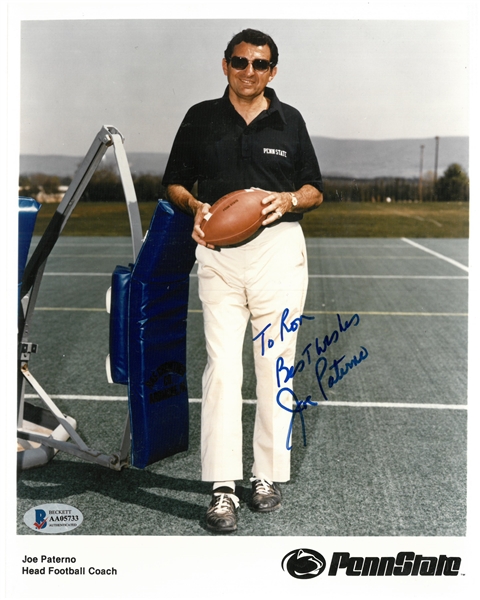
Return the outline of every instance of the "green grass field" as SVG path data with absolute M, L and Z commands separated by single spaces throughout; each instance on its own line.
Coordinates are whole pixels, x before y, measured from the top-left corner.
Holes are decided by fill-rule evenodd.
M 426 203 L 334 203 L 324 202 L 320 208 L 304 216 L 302 223 L 306 237 L 371 237 L 394 238 L 404 237 L 423 238 L 467 238 L 469 234 L 469 204 L 456 202 Z M 80 202 L 73 212 L 64 230 L 64 235 L 77 236 L 129 236 L 130 232 L 127 212 L 125 203 L 85 203 Z M 38 215 L 35 235 L 41 235 L 50 220 L 58 205 L 54 204 L 44 204 Z M 140 212 L 144 231 L 148 228 L 156 203 L 139 203 Z

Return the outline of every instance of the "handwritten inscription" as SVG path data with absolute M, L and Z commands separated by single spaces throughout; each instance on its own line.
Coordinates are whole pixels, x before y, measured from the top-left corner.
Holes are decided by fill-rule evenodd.
M 356 313 L 350 317 L 346 319 L 336 314 L 338 327 L 323 337 L 317 337 L 303 348 L 300 354 L 302 358 L 292 365 L 287 364 L 281 354 L 276 360 L 277 404 L 285 410 L 292 413 L 292 416 L 287 434 L 286 447 L 290 451 L 294 423 L 296 415 L 300 415 L 304 445 L 306 445 L 306 433 L 305 422 L 303 413 L 309 406 L 318 406 L 318 403 L 312 400 L 312 395 L 308 395 L 305 400 L 298 399 L 292 388 L 293 379 L 309 367 L 313 366 L 319 391 L 323 400 L 328 401 L 328 391 L 344 379 L 357 367 L 369 357 L 368 349 L 363 345 L 354 355 L 344 354 L 338 358 L 328 359 L 325 355 L 329 349 L 340 341 L 345 333 L 360 324 L 360 316 Z M 289 318 L 290 309 L 285 309 L 282 314 L 277 337 L 282 343 L 290 333 L 296 332 L 307 321 L 314 320 L 314 316 L 302 315 L 293 319 Z M 261 343 L 262 356 L 275 345 L 275 339 L 268 337 L 267 333 L 272 326 L 271 322 L 252 340 Z
M 347 332 L 349 328 L 353 326 L 355 327 L 360 324 L 360 317 L 358 314 L 354 314 L 350 319 L 343 322 L 341 316 L 337 313 L 338 328 L 333 331 L 330 335 L 326 335 L 321 341 L 316 337 L 314 344 L 315 344 L 314 348 L 318 356 L 325 352 L 331 345 L 336 343 L 339 341 L 341 334 Z M 311 357 L 310 352 L 314 343 L 309 343 L 300 354 L 307 357 L 308 364 L 311 364 Z
M 338 359 L 334 360 L 332 365 L 328 367 L 328 360 L 324 357 L 320 357 L 317 361 L 315 367 L 316 376 L 320 391 L 324 399 L 328 400 L 324 387 L 323 378 L 327 370 L 327 368 L 334 371 L 334 375 L 329 375 L 327 382 L 328 388 L 330 389 L 340 381 L 355 367 L 368 358 L 368 352 L 365 347 L 361 346 L 361 350 L 358 356 L 354 355 L 351 360 L 346 362 L 340 366 L 345 358 L 345 355 Z
M 278 405 L 285 410 L 292 413 L 292 417 L 290 423 L 287 435 L 286 446 L 287 450 L 291 450 L 292 446 L 291 442 L 293 429 L 294 420 L 296 415 L 300 414 L 304 444 L 306 447 L 306 431 L 303 413 L 309 406 L 318 406 L 317 402 L 312 401 L 310 394 L 305 400 L 299 400 L 294 392 L 290 388 L 286 387 L 281 389 L 278 391 L 276 400 Z M 285 393 L 288 394 L 288 398 L 295 401 L 295 407 L 292 408 L 292 404 L 291 401 L 289 406 L 282 403 L 281 398 Z
M 352 326 L 357 326 L 360 322 L 360 316 L 356 314 L 343 322 L 341 316 L 337 313 L 337 319 L 339 327 L 330 334 L 325 336 L 321 341 L 317 337 L 315 341 L 308 344 L 300 354 L 306 358 L 300 359 L 295 365 L 289 366 L 286 365 L 282 356 L 278 357 L 276 364 L 277 387 L 287 383 L 289 380 L 294 378 L 297 373 L 301 373 L 307 365 L 312 365 L 315 355 L 320 356 L 325 353 L 328 348 L 339 341 L 341 334 L 347 331 Z M 283 381 L 280 380 L 283 375 Z
M 303 320 L 312 320 L 316 317 L 312 316 L 301 315 L 288 323 L 287 319 L 290 311 L 287 307 L 282 314 L 279 331 L 280 335 L 280 339 L 283 343 L 286 333 L 296 332 L 303 322 Z M 262 352 L 262 356 L 264 355 L 266 350 L 265 343 L 268 348 L 272 348 L 276 341 L 272 338 L 265 338 L 266 331 L 273 325 L 270 322 L 257 336 L 253 338 L 254 342 L 260 339 Z

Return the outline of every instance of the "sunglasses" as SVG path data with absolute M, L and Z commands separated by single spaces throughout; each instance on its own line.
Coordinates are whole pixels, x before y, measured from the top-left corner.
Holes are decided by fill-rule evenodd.
M 231 67 L 237 70 L 242 70 L 246 69 L 249 64 L 252 64 L 254 70 L 260 72 L 264 72 L 268 70 L 273 64 L 269 61 L 265 59 L 255 59 L 251 61 L 244 57 L 232 56 L 230 60 Z

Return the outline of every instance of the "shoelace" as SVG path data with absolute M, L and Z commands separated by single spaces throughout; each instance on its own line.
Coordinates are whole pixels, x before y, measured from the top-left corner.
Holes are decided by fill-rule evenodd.
M 235 497 L 236 496 L 224 493 L 220 493 L 218 494 L 213 494 L 216 498 L 215 504 L 213 508 L 214 512 L 220 513 L 229 512 L 230 508 L 229 500 L 231 500 L 238 509 L 238 502 Z
M 249 481 L 254 482 L 255 488 L 255 493 L 257 493 L 265 495 L 271 493 L 271 490 L 273 486 L 273 482 L 263 479 L 258 479 L 254 477 L 252 477 Z

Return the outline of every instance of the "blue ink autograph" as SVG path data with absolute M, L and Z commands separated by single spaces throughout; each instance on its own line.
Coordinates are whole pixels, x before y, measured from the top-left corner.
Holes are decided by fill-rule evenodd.
M 316 317 L 312 316 L 302 315 L 292 320 L 288 325 L 287 318 L 290 312 L 288 308 L 285 308 L 282 314 L 280 326 L 280 338 L 283 343 L 285 332 L 287 333 L 296 332 L 302 324 L 304 319 L 308 320 L 312 320 Z M 262 356 L 265 354 L 265 332 L 273 325 L 269 322 L 257 336 L 253 338 L 253 342 L 259 339 L 261 340 Z M 271 348 L 275 345 L 275 340 L 271 338 L 267 338 L 267 348 Z
M 285 410 L 292 413 L 292 417 L 290 423 L 287 435 L 286 446 L 287 450 L 292 450 L 292 441 L 293 426 L 296 414 L 300 414 L 304 446 L 306 446 L 306 431 L 303 413 L 309 406 L 318 406 L 317 402 L 311 400 L 310 394 L 305 400 L 299 400 L 294 392 L 289 388 L 283 388 L 278 391 L 276 400 L 278 405 Z M 280 397 L 285 392 L 289 393 L 295 402 L 295 407 L 293 408 L 286 406 L 280 401 Z
M 369 357 L 368 350 L 362 346 L 357 358 L 355 354 L 352 359 L 344 363 L 345 355 L 338 359 L 334 359 L 333 363 L 329 366 L 326 358 L 322 357 L 318 358 L 315 367 L 316 376 L 320 391 L 325 401 L 328 401 L 323 382 L 323 378 L 327 370 L 333 370 L 334 374 L 328 377 L 327 384 L 329 389 L 333 388 L 340 381 L 355 367 L 356 367 Z M 291 388 L 283 387 L 277 392 L 277 404 L 285 410 L 292 413 L 292 417 L 290 423 L 287 435 L 286 446 L 287 450 L 291 450 L 292 446 L 291 442 L 294 420 L 297 413 L 300 414 L 304 444 L 306 447 L 306 430 L 303 412 L 310 406 L 318 406 L 318 403 L 312 400 L 309 394 L 305 400 L 299 400 Z M 281 403 L 280 397 L 284 392 L 288 392 L 295 401 L 295 406 L 293 409 L 288 407 Z
M 305 400 L 299 400 L 290 387 L 283 387 L 299 373 L 303 371 L 307 366 L 314 364 L 316 378 L 319 390 L 324 400 L 329 401 L 325 388 L 331 389 L 341 381 L 356 367 L 369 357 L 368 351 L 364 346 L 360 346 L 360 352 L 346 360 L 345 354 L 339 358 L 335 358 L 330 365 L 324 355 L 329 347 L 338 342 L 342 334 L 348 331 L 350 327 L 357 327 L 360 322 L 360 316 L 356 313 L 349 319 L 342 320 L 341 315 L 337 314 L 338 327 L 322 339 L 317 338 L 306 346 L 301 354 L 303 358 L 294 365 L 290 366 L 285 364 L 283 357 L 279 356 L 276 361 L 276 380 L 279 390 L 277 394 L 277 404 L 282 408 L 292 414 L 286 442 L 287 451 L 292 448 L 291 442 L 294 422 L 296 415 L 300 414 L 304 444 L 306 447 L 306 430 L 303 412 L 310 406 L 318 406 L 317 402 L 313 401 L 311 395 L 307 396 Z M 283 334 L 295 331 L 302 325 L 304 319 L 313 319 L 315 318 L 303 315 L 293 320 L 288 325 L 287 319 L 289 312 L 286 308 L 282 316 L 280 331 L 280 336 L 283 341 Z M 282 403 L 281 396 L 287 392 L 294 401 L 295 406 L 291 408 Z M 262 356 L 265 351 L 265 333 L 271 325 L 270 323 L 254 340 L 261 339 L 262 349 Z M 268 339 L 266 343 L 268 348 L 273 347 L 275 341 Z M 315 363 L 315 351 L 318 358 Z
M 327 348 L 333 344 L 338 342 L 341 334 L 347 331 L 352 326 L 357 327 L 360 323 L 360 316 L 356 313 L 349 319 L 342 323 L 342 319 L 340 314 L 336 314 L 339 327 L 333 331 L 330 336 L 326 335 L 321 343 L 317 337 L 315 340 L 315 349 L 318 356 L 326 352 Z M 309 343 L 304 349 L 301 354 L 302 356 L 307 355 L 308 364 L 311 364 L 310 349 L 313 343 Z
M 355 367 L 368 358 L 368 351 L 365 347 L 361 346 L 361 350 L 358 356 L 354 355 L 352 359 L 341 366 L 340 365 L 345 358 L 345 355 L 338 359 L 334 360 L 332 365 L 328 367 L 329 369 L 334 371 L 334 375 L 330 375 L 327 382 L 329 390 L 340 381 Z M 324 357 L 320 357 L 317 361 L 315 367 L 316 376 L 320 391 L 325 400 L 329 400 L 324 389 L 322 380 L 328 365 L 328 360 Z
M 301 315 L 293 320 L 289 326 L 286 320 L 289 314 L 289 310 L 287 307 L 282 314 L 280 330 L 281 340 L 282 342 L 284 338 L 284 329 L 288 333 L 297 331 L 302 324 L 304 319 L 310 320 L 314 320 L 314 316 Z
M 283 357 L 278 357 L 276 365 L 277 388 L 294 378 L 295 375 L 302 372 L 306 366 L 312 364 L 311 348 L 314 344 L 310 343 L 302 351 L 301 355 L 306 357 L 306 359 L 300 359 L 296 365 L 290 367 L 285 365 Z M 341 316 L 337 313 L 337 319 L 339 327 L 330 334 L 325 336 L 321 343 L 317 337 L 315 340 L 315 350 L 318 356 L 325 353 L 328 348 L 333 344 L 338 342 L 341 334 L 347 331 L 352 326 L 357 326 L 360 322 L 360 317 L 357 313 L 343 322 Z M 280 374 L 284 374 L 284 378 L 283 382 L 280 381 Z

